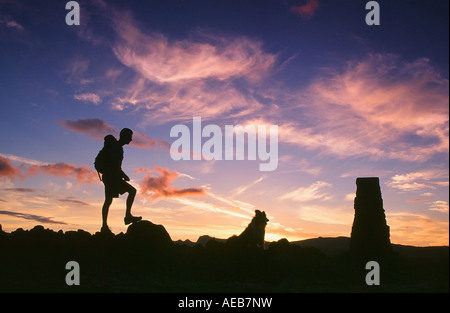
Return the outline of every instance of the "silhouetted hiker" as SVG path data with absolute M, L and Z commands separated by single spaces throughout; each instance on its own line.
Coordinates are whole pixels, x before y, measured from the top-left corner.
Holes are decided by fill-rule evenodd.
M 114 198 L 118 198 L 120 194 L 129 193 L 126 202 L 126 211 L 124 221 L 125 225 L 141 220 L 143 217 L 136 217 L 131 215 L 131 208 L 136 194 L 136 190 L 131 184 L 127 183 L 130 179 L 123 171 L 121 167 L 123 159 L 123 146 L 130 143 L 132 140 L 132 130 L 125 128 L 120 131 L 120 137 L 118 141 L 111 135 L 106 136 L 104 147 L 97 157 L 96 160 L 95 166 L 98 171 L 102 173 L 102 180 L 105 186 L 105 200 L 102 209 L 102 218 L 103 222 L 101 230 L 103 232 L 110 232 L 107 223 L 109 208 Z

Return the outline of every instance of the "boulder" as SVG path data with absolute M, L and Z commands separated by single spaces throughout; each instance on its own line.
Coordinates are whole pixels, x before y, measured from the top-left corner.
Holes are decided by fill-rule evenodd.
M 159 248 L 170 247 L 174 244 L 169 234 L 164 227 L 165 226 L 154 224 L 147 220 L 142 220 L 135 223 L 133 223 L 129 226 L 126 233 L 126 237 L 135 242 L 147 247 L 155 248 Z

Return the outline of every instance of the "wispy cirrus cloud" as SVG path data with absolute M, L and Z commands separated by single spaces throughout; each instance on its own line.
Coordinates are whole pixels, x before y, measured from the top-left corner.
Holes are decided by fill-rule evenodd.
M 332 187 L 332 185 L 326 182 L 318 181 L 306 187 L 300 187 L 279 197 L 282 200 L 288 199 L 301 202 L 306 202 L 316 200 L 326 200 L 331 199 L 329 195 L 325 190 L 328 188 Z
M 311 150 L 317 150 L 323 154 L 347 157 L 369 156 L 375 159 L 398 159 L 408 161 L 424 161 L 437 154 L 448 152 L 448 80 L 441 76 L 438 71 L 431 66 L 428 59 L 420 58 L 410 62 L 402 61 L 398 56 L 390 54 L 371 54 L 365 59 L 349 62 L 344 70 L 339 71 L 335 70 L 322 74 L 298 95 L 298 104 L 293 106 L 297 109 L 301 109 L 303 118 L 299 121 L 285 120 L 279 127 L 279 140 Z
M 264 180 L 264 176 L 261 176 L 261 177 L 257 179 L 246 185 L 238 187 L 235 190 L 235 194 L 238 195 L 239 195 L 247 191 L 248 189 L 261 182 Z
M 436 211 L 444 213 L 449 213 L 449 204 L 447 201 L 437 200 L 439 201 L 434 201 L 432 205 L 429 208 L 429 210 L 434 211 Z
M 193 116 L 201 116 L 203 120 L 210 120 L 216 118 L 235 118 L 252 114 L 261 110 L 264 106 L 258 101 L 253 93 L 245 93 L 234 87 L 232 82 L 228 81 L 224 82 L 205 80 L 201 80 L 195 83 L 191 82 L 182 84 L 174 83 L 156 86 L 153 84 L 149 84 L 147 80 L 140 78 L 137 83 L 129 88 L 126 95 L 122 97 L 118 97 L 112 105 L 117 109 L 122 110 L 129 107 L 142 109 L 144 123 L 159 124 L 178 121 L 186 122 L 192 119 Z
M 83 94 L 78 94 L 74 95 L 75 100 L 79 100 L 84 102 L 88 102 L 92 103 L 96 105 L 101 103 L 102 101 L 101 97 L 98 95 L 94 93 L 85 93 Z
M 24 213 L 18 212 L 8 211 L 4 210 L 0 210 L 0 214 L 5 215 L 11 216 L 24 219 L 35 221 L 41 223 L 53 224 L 57 224 L 68 225 L 67 223 L 61 221 L 57 221 L 52 217 L 48 217 L 37 215 Z
M 386 182 L 386 185 L 392 188 L 397 189 L 403 191 L 416 191 L 424 189 L 434 189 L 440 186 L 448 185 L 448 171 L 442 170 L 423 170 L 425 171 L 420 171 L 403 174 L 397 174 L 392 176 L 390 180 Z
M 20 156 L 9 154 L 0 153 L 0 157 L 4 157 L 2 158 L 29 165 L 46 165 L 50 163 L 48 163 L 37 160 L 26 158 Z
M 66 198 L 58 199 L 59 202 L 75 205 L 87 206 L 91 205 L 89 203 L 79 200 L 73 197 L 68 197 Z
M 273 54 L 265 53 L 262 48 L 262 43 L 245 37 L 231 38 L 220 37 L 209 34 L 198 34 L 199 39 L 172 40 L 160 33 L 145 33 L 138 28 L 131 13 L 116 14 L 115 29 L 121 40 L 114 46 L 114 52 L 117 58 L 125 65 L 134 69 L 147 79 L 157 83 L 172 83 L 189 80 L 195 80 L 213 78 L 221 81 L 233 78 L 245 78 L 251 80 L 259 80 L 274 64 L 276 58 Z
M 170 121 L 188 121 L 196 114 L 204 119 L 263 117 L 265 124 L 279 124 L 279 141 L 340 158 L 353 157 L 370 157 L 374 159 L 397 159 L 409 161 L 425 161 L 437 154 L 448 152 L 448 80 L 439 73 L 425 57 L 406 62 L 397 55 L 384 53 L 370 54 L 362 59 L 349 61 L 343 69 L 337 70 L 330 69 L 322 71 L 310 84 L 300 91 L 289 90 L 281 85 L 278 91 L 261 92 L 259 83 L 269 77 L 277 63 L 277 55 L 264 51 L 262 43 L 246 37 L 228 38 L 203 34 L 180 40 L 174 40 L 162 34 L 152 32 L 146 33 L 139 27 L 130 13 L 118 13 L 114 22 L 114 28 L 119 38 L 112 49 L 118 60 L 136 73 L 134 82 L 112 101 L 113 107 L 120 110 L 131 108 L 142 111 L 143 123 L 166 123 Z M 273 103 L 285 103 L 277 106 L 277 114 L 268 114 L 268 104 L 260 99 L 271 99 Z M 318 1 L 307 1 L 304 12 L 315 12 L 318 7 Z M 295 115 L 300 117 L 296 121 L 290 118 Z
M 419 199 L 407 200 L 407 202 L 412 203 L 423 202 L 427 202 L 432 201 L 432 199 L 424 198 L 417 198 Z
M 181 40 L 176 40 L 162 34 L 153 32 L 145 32 L 139 28 L 131 13 L 115 13 L 114 28 L 119 38 L 112 49 L 118 60 L 136 73 L 135 80 L 122 95 L 118 95 L 112 103 L 115 109 L 121 110 L 131 107 L 143 110 L 145 122 L 160 123 L 177 120 L 187 120 L 199 113 L 205 119 L 229 116 L 241 116 L 260 110 L 263 106 L 254 94 L 252 88 L 271 73 L 276 62 L 276 55 L 264 51 L 262 42 L 245 37 L 227 37 L 198 32 L 192 33 L 191 37 Z M 239 85 L 235 84 L 239 80 Z
M 26 193 L 30 193 L 35 191 L 35 189 L 31 188 L 13 187 L 15 188 L 6 188 L 0 189 L 1 190 L 11 191 L 15 192 Z

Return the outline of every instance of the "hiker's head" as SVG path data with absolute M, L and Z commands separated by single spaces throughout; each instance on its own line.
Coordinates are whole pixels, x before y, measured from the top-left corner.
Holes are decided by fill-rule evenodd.
M 119 141 L 123 143 L 124 144 L 129 144 L 132 140 L 133 131 L 132 130 L 127 128 L 123 128 L 120 132 L 120 136 Z

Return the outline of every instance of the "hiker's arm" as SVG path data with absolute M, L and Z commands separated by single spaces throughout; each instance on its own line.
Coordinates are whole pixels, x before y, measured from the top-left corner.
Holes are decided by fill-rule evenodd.
M 126 181 L 130 181 L 130 178 L 122 171 L 124 170 L 121 170 L 122 176 L 122 178 Z

